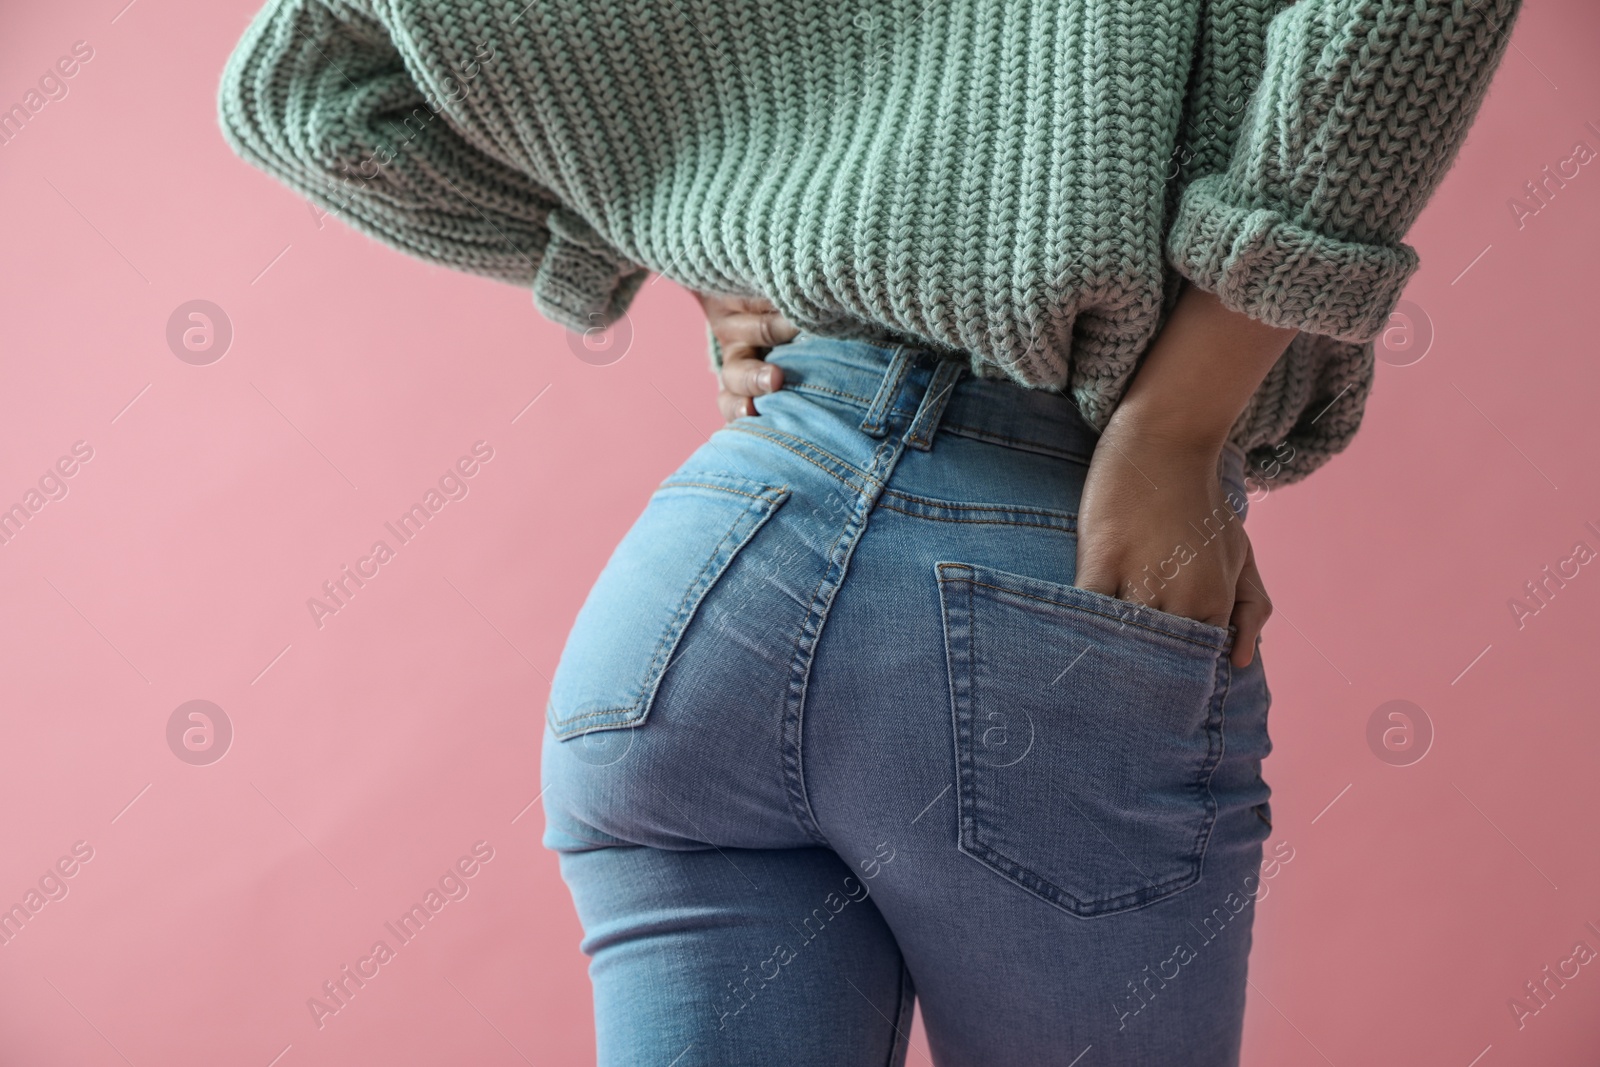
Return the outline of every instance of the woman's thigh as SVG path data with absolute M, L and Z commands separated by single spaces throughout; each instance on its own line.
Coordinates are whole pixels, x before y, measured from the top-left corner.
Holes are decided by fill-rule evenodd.
M 880 1067 L 903 1064 L 911 1018 L 912 990 L 897 947 L 863 881 L 827 849 L 673 851 L 635 846 L 562 853 L 560 866 L 580 911 L 594 992 L 600 1067 L 736 1067 L 778 1063 L 800 1067 Z
M 875 511 L 818 651 L 806 707 L 804 764 L 807 799 L 832 847 L 874 875 L 868 884 L 908 963 L 939 1067 L 1000 1063 L 1222 1067 L 1237 1060 L 1258 870 L 1271 816 L 1259 763 L 1267 752 L 1267 694 L 1259 656 L 1243 671 L 1227 664 L 1227 632 L 1075 589 L 1075 517 L 1082 472 L 1071 464 L 941 435 L 931 453 L 907 457 Z

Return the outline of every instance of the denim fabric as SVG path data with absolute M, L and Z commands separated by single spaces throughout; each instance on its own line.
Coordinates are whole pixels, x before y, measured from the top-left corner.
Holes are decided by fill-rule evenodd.
M 938 1065 L 1230 1065 L 1238 1059 L 1254 901 L 1271 814 L 1260 762 L 1268 753 L 1268 692 L 1259 655 L 1242 671 L 1227 662 L 1235 632 L 1075 587 L 1076 512 L 1095 438 L 1068 398 L 967 375 L 959 363 L 805 333 L 772 353 L 787 386 L 717 433 L 662 484 L 615 552 L 578 616 L 552 684 L 543 754 L 545 844 L 556 851 L 583 925 L 595 999 L 601 1065 L 901 1065 L 915 995 Z M 1200 531 L 1243 520 L 1242 454 L 1228 448 L 1217 471 L 1238 511 L 1196 524 Z

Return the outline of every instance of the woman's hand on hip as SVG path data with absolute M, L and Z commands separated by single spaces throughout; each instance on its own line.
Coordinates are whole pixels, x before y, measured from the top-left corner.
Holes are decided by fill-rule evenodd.
M 1218 477 L 1218 450 L 1165 441 L 1114 415 L 1092 458 L 1079 509 L 1076 584 L 1082 588 L 1220 627 L 1237 626 L 1232 662 L 1238 668 L 1250 664 L 1257 638 L 1271 611 L 1248 536 Z
M 695 293 L 723 353 L 718 406 L 726 421 L 755 414 L 754 398 L 781 389 L 783 378 L 781 367 L 764 362 L 770 349 L 793 339 L 799 331 L 768 301 L 759 297 L 729 296 Z

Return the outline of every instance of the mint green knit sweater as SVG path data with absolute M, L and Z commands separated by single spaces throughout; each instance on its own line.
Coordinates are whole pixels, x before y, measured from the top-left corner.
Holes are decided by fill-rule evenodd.
M 1251 317 L 1301 331 L 1254 397 L 1230 436 L 1281 484 L 1298 480 L 1350 442 L 1372 381 L 1373 344 L 1419 260 L 1402 238 L 1453 161 L 1504 52 L 1519 0 L 699 0 L 271 0 L 228 61 L 219 96 L 223 130 L 239 154 L 361 230 L 434 262 L 528 287 L 543 314 L 574 329 L 610 325 L 652 270 L 699 291 L 765 295 L 800 327 L 836 336 L 908 341 L 971 361 L 976 372 L 1071 394 L 1089 423 L 1102 429 L 1187 278 Z

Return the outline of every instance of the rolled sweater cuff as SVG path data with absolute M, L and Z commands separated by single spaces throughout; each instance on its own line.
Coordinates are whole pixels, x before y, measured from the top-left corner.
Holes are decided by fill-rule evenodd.
M 1226 175 L 1218 174 L 1199 177 L 1186 187 L 1164 246 L 1170 264 L 1197 286 L 1215 293 L 1225 306 L 1268 324 L 1361 344 L 1381 332 L 1419 260 L 1416 251 L 1407 244 L 1385 245 L 1343 240 L 1298 226 L 1270 207 L 1246 207 L 1224 196 Z
M 578 332 L 607 327 L 623 315 L 649 272 L 624 258 L 575 213 L 558 207 L 546 217 L 549 238 L 533 280 L 532 295 L 536 307 L 545 317 Z

